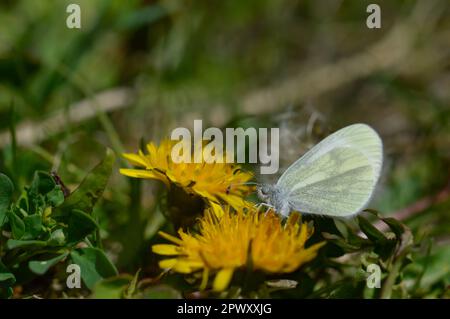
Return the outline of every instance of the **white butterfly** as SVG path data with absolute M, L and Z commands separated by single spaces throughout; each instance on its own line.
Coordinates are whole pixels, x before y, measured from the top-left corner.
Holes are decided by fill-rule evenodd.
M 275 185 L 263 185 L 257 188 L 259 198 L 275 209 L 279 213 L 287 217 L 293 209 L 300 212 L 320 215 L 345 217 L 358 213 L 365 208 L 371 198 L 380 175 L 383 157 L 383 151 L 382 142 L 379 136 L 372 128 L 365 124 L 352 124 L 328 136 L 295 162 L 284 172 Z

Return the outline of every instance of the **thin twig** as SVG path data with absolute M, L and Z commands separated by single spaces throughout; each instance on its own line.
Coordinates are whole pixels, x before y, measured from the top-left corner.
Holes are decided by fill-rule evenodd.
M 390 214 L 387 216 L 392 217 L 400 221 L 403 221 L 412 217 L 424 211 L 434 205 L 444 202 L 450 198 L 450 181 L 443 189 L 436 194 L 431 195 L 423 198 L 408 206 Z M 381 221 L 377 221 L 374 225 L 376 227 L 380 230 L 384 231 L 388 229 L 388 225 Z
M 67 124 L 67 119 L 74 124 L 83 122 L 97 116 L 98 112 L 107 113 L 122 108 L 131 104 L 134 98 L 134 93 L 132 89 L 126 88 L 117 88 L 101 92 L 95 95 L 95 98 L 88 98 L 79 102 L 70 105 L 67 114 L 65 109 L 60 110 L 53 115 L 42 121 L 36 122 L 23 122 L 16 126 L 17 140 L 17 144 L 23 146 L 29 146 L 33 144 L 41 142 L 51 136 L 59 133 L 64 130 Z M 11 143 L 11 134 L 7 131 L 0 133 L 0 148 Z

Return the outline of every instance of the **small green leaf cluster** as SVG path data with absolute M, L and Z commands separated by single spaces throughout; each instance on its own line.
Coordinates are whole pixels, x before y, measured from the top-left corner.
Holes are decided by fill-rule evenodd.
M 26 284 L 38 277 L 49 273 L 50 269 L 63 262 L 67 264 L 76 264 L 80 267 L 82 279 L 86 287 L 90 289 L 100 280 L 118 274 L 115 266 L 111 263 L 102 249 L 99 236 L 99 227 L 92 215 L 93 208 L 105 189 L 115 158 L 112 152 L 108 151 L 105 159 L 90 172 L 76 189 L 70 194 L 57 176 L 43 171 L 36 171 L 30 185 L 25 187 L 19 195 L 15 198 L 14 186 L 8 176 L 0 174 L 0 297 L 7 298 L 13 296 L 13 286 Z

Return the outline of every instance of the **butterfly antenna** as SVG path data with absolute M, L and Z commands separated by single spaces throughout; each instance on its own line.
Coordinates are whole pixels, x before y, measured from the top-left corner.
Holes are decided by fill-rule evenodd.
M 227 186 L 226 193 L 229 194 L 231 190 L 231 187 L 235 186 L 244 185 L 255 185 L 257 186 L 261 184 L 254 182 L 246 182 L 244 183 L 239 183 L 231 184 Z

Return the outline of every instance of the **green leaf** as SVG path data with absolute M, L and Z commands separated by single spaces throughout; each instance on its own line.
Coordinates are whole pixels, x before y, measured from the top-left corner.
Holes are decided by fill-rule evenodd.
M 40 215 L 36 214 L 32 215 L 30 215 L 24 218 L 23 223 L 24 221 L 25 227 L 25 237 L 30 237 L 26 239 L 36 238 L 41 234 L 42 230 L 42 220 Z
M 9 239 L 6 244 L 7 248 L 9 249 L 13 249 L 23 247 L 34 246 L 45 247 L 47 244 L 47 242 L 39 240 L 19 240 Z
M 0 259 L 0 299 L 5 299 L 11 297 L 13 293 L 13 291 L 11 287 L 16 281 L 14 274 L 9 271 L 4 264 L 3 264 Z
M 0 282 L 4 282 L 8 281 L 15 280 L 15 278 L 13 274 L 11 273 L 4 273 L 0 272 Z
M 13 294 L 13 290 L 12 287 L 10 287 L 4 288 L 0 287 L 0 299 L 6 299 L 10 298 Z
M 342 249 L 345 253 L 353 252 L 357 251 L 361 249 L 361 245 L 354 245 L 346 241 L 342 238 L 336 235 L 325 232 L 322 232 L 322 236 L 328 241 L 336 245 Z
M 376 243 L 384 243 L 388 241 L 384 234 L 375 227 L 365 218 L 360 215 L 358 217 L 358 222 L 362 232 L 372 241 Z
M 34 194 L 41 194 L 45 195 L 51 191 L 55 188 L 56 184 L 53 178 L 49 173 L 42 171 L 36 171 L 32 182 L 30 186 L 30 192 Z
M 9 287 L 13 285 L 16 281 L 14 274 L 9 271 L 4 264 L 0 261 L 0 286 L 3 287 Z
M 96 283 L 103 279 L 117 275 L 117 270 L 113 264 L 111 263 L 102 250 L 95 248 L 82 248 L 73 251 L 70 253 L 73 262 L 79 266 L 81 270 L 81 277 L 86 286 L 92 290 Z
M 338 219 L 335 219 L 333 220 L 337 229 L 340 233 L 345 239 L 348 239 L 348 232 L 349 234 L 348 228 L 345 222 Z
M 133 278 L 129 275 L 125 274 L 126 275 L 121 275 L 114 277 L 105 279 L 98 282 L 95 286 L 93 290 L 93 298 L 100 299 L 121 299 L 125 290 L 129 285 Z
M 142 293 L 137 296 L 138 297 L 145 299 L 178 299 L 182 298 L 181 293 L 175 289 L 170 286 L 166 285 L 159 285 L 157 286 L 153 286 L 144 290 Z
M 29 262 L 29 266 L 30 270 L 36 274 L 41 275 L 45 274 L 48 270 L 49 269 L 68 256 L 68 252 L 48 260 L 36 261 L 31 261 Z
M 102 195 L 112 171 L 113 165 L 115 160 L 115 156 L 112 150 L 108 149 L 106 153 L 106 156 L 103 161 L 96 166 L 84 179 L 75 191 L 68 196 L 64 202 L 58 209 L 57 211 L 59 215 L 66 215 L 75 209 L 82 211 L 89 214 L 92 212 L 93 208 L 97 201 Z
M 126 291 L 125 290 L 124 297 L 127 298 L 132 298 L 134 294 L 136 291 L 138 280 L 141 269 L 139 269 L 136 273 L 134 277 Z
M 394 218 L 390 217 L 383 218 L 377 211 L 371 209 L 367 209 L 364 211 L 370 212 L 368 213 L 372 214 L 389 226 L 389 227 L 394 233 L 399 240 L 404 234 L 406 232 L 409 230 L 404 224 Z
M 69 244 L 70 243 L 76 243 L 84 239 L 88 235 L 94 232 L 99 227 L 95 220 L 89 215 L 81 211 L 77 210 L 73 210 L 70 215 L 69 218 L 67 234 Z
M 56 230 L 52 232 L 48 241 L 48 244 L 52 246 L 62 246 L 66 242 L 66 238 L 62 229 L 56 229 Z
M 392 231 L 396 234 L 397 238 L 401 238 L 402 235 L 406 230 L 405 226 L 399 221 L 393 218 L 382 218 L 383 222 L 387 224 Z
M 5 175 L 1 173 L 0 174 L 0 227 L 2 226 L 5 220 L 6 216 L 6 212 L 8 208 L 13 194 L 14 188 L 13 184 L 9 178 Z
M 12 233 L 14 239 L 21 239 L 25 232 L 25 224 L 21 218 L 17 216 L 14 212 L 10 211 L 7 215 L 10 222 Z
M 46 197 L 47 199 L 47 201 L 51 206 L 56 207 L 60 205 L 64 202 L 65 197 L 60 185 L 56 185 L 54 189 L 47 193 Z
M 355 246 L 361 247 L 368 246 L 372 244 L 370 240 L 365 238 L 363 238 L 357 235 L 354 228 L 352 228 L 350 223 L 354 223 L 357 228 L 357 224 L 350 220 L 346 220 L 346 221 L 336 219 L 334 222 L 336 226 L 337 229 L 348 244 Z

